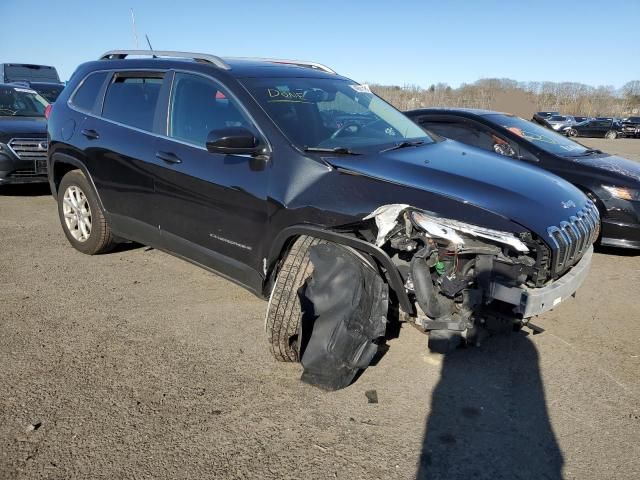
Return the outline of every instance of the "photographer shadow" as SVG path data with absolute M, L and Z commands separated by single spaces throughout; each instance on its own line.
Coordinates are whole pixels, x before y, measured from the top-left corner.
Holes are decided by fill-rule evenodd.
M 431 411 L 426 425 L 420 460 L 416 477 L 429 480 L 444 479 L 515 479 L 558 480 L 562 478 L 563 458 L 548 416 L 536 348 L 524 331 L 509 335 L 500 335 L 488 339 L 482 348 L 459 349 L 443 357 L 441 378 L 432 395 Z

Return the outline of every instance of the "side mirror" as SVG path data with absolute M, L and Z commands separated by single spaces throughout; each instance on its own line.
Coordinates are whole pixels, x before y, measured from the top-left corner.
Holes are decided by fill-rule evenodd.
M 243 127 L 230 127 L 211 131 L 207 137 L 206 148 L 209 152 L 228 155 L 257 154 L 260 149 L 259 141 L 251 131 Z

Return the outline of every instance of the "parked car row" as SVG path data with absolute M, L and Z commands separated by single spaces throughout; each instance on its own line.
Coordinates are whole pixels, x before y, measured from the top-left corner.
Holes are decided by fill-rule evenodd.
M 572 183 L 587 195 L 599 208 L 602 224 L 600 244 L 617 247 L 640 248 L 640 163 L 587 147 L 537 124 L 509 114 L 484 110 L 464 109 L 424 109 L 405 112 L 408 116 L 429 131 L 482 149 L 495 152 L 518 162 L 523 162 L 538 166 Z
M 133 241 L 167 251 L 237 282 L 268 301 L 265 329 L 275 359 L 302 362 L 304 380 L 328 389 L 345 387 L 372 360 L 392 310 L 430 334 L 429 347 L 443 352 L 461 343 L 479 343 L 486 328 L 509 329 L 527 324 L 532 317 L 556 307 L 578 289 L 589 271 L 594 242 L 640 249 L 640 169 L 635 163 L 581 146 L 574 141 L 512 115 L 484 111 L 432 109 L 401 113 L 363 86 L 318 63 L 286 60 L 221 58 L 213 55 L 176 52 L 112 51 L 78 68 L 52 108 L 37 92 L 17 85 L 2 85 L 6 95 L 5 117 L 14 122 L 21 111 L 39 126 L 48 112 L 46 169 L 63 231 L 73 248 L 90 255 L 108 252 L 119 242 Z M 7 148 L 15 153 L 18 139 L 39 137 L 15 132 L 5 139 Z M 26 110 L 16 109 L 25 96 L 35 103 Z M 25 146 L 30 155 L 44 146 Z
M 596 137 L 612 139 L 620 137 L 625 137 L 636 138 L 640 137 L 640 117 L 629 117 L 625 118 L 609 117 L 591 117 L 563 115 L 557 112 L 544 111 L 535 113 L 531 120 L 543 126 L 554 130 L 567 136 L 576 137 Z
M 20 85 L 36 91 L 49 102 L 53 104 L 64 87 L 64 83 L 61 82 L 56 69 L 51 66 L 28 64 L 6 63 L 0 63 L 0 83 Z
M 47 150 L 46 115 L 51 107 L 64 88 L 56 69 L 50 66 L 20 63 L 0 63 L 0 184 L 46 182 L 47 178 L 47 167 L 46 162 Z

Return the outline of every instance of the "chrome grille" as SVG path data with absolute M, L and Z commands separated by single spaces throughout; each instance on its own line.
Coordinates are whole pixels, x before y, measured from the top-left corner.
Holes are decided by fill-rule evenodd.
M 8 142 L 8 146 L 16 156 L 22 160 L 31 161 L 42 160 L 46 160 L 47 156 L 47 140 L 45 136 L 40 138 L 13 138 Z
M 565 271 L 579 260 L 587 249 L 593 244 L 599 235 L 600 225 L 600 219 L 598 210 L 594 203 L 590 201 L 586 205 L 567 220 L 562 222 L 557 226 L 552 226 L 547 229 L 552 244 L 556 247 L 553 258 L 552 267 L 552 271 L 555 275 L 559 275 Z

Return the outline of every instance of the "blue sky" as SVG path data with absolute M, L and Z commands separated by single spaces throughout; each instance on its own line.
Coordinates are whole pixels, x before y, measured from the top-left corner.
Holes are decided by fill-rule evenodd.
M 618 87 L 630 80 L 640 79 L 640 66 L 637 47 L 640 15 L 640 1 L 618 0 L 612 9 L 603 0 L 553 1 L 523 1 L 471 0 L 431 1 L 327 0 L 287 2 L 240 0 L 88 0 L 0 0 L 0 61 L 52 64 L 57 67 L 63 79 L 67 79 L 79 63 L 96 58 L 107 49 L 134 48 L 130 11 L 134 8 L 140 47 L 145 48 L 144 33 L 148 34 L 155 48 L 213 53 L 218 55 L 283 57 L 319 61 L 360 82 L 425 86 L 442 81 L 454 86 L 483 77 L 505 77 L 521 80 L 575 81 L 592 85 L 611 85 Z

